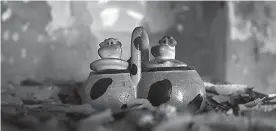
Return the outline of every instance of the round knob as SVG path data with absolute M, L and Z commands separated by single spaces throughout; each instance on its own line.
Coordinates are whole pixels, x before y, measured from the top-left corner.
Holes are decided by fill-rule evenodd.
M 103 59 L 106 58 L 114 58 L 121 59 L 122 51 L 122 47 L 121 49 L 122 44 L 121 43 L 118 39 L 113 38 L 110 38 L 106 39 L 98 45 L 100 46 L 100 47 L 98 51 L 99 56 Z
M 160 40 L 159 41 L 159 45 L 154 46 L 151 48 L 151 52 L 154 57 L 158 59 L 175 59 L 175 47 L 177 43 L 177 41 L 171 36 L 165 36 Z

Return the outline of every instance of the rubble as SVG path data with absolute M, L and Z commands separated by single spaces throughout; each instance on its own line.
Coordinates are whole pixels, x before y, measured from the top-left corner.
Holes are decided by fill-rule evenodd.
M 163 104 L 158 107 L 154 107 L 145 99 L 138 99 L 128 100 L 126 104 L 122 108 L 122 112 L 113 112 L 109 109 L 103 110 L 97 110 L 88 104 L 81 104 L 78 99 L 80 98 L 76 95 L 76 89 L 83 84 L 80 82 L 67 82 L 49 81 L 43 82 L 27 81 L 23 81 L 20 85 L 16 85 L 15 88 L 2 92 L 1 115 L 2 113 L 1 129 L 5 130 L 20 131 L 18 130 L 31 131 L 42 131 L 46 130 L 61 131 L 84 131 L 88 130 L 99 131 L 170 131 L 174 130 L 197 131 L 212 131 L 216 130 L 235 131 L 249 131 L 247 130 L 261 131 L 265 130 L 270 131 L 276 130 L 276 107 L 275 103 L 266 104 L 262 103 L 253 107 L 247 107 L 245 104 L 255 99 L 264 97 L 261 94 L 252 96 L 252 99 L 245 99 L 238 104 L 236 103 L 212 101 L 212 97 L 209 96 L 206 110 L 203 112 L 195 114 L 191 114 L 188 110 L 184 109 L 179 110 L 175 107 L 168 104 Z M 238 113 L 234 113 L 234 108 Z M 271 97 L 265 97 L 267 100 Z M 276 100 L 272 98 L 268 100 Z M 41 97 L 37 95 L 42 94 Z M 269 96 L 275 96 L 273 95 L 266 95 Z M 248 93 L 252 95 L 253 93 Z M 242 95 L 234 95 L 238 96 Z

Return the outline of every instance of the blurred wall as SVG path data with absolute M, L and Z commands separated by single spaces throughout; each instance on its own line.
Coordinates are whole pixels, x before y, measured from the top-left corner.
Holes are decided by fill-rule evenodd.
M 90 71 L 89 64 L 93 61 L 99 58 L 97 52 L 98 44 L 106 38 L 111 37 L 118 38 L 123 44 L 123 59 L 127 60 L 130 56 L 130 39 L 132 30 L 137 26 L 141 25 L 148 29 L 150 37 L 151 45 L 155 45 L 160 38 L 164 35 L 171 35 L 178 41 L 176 58 L 189 64 L 195 66 L 199 73 L 203 76 L 221 79 L 223 80 L 225 75 L 224 62 L 224 50 L 227 22 L 225 18 L 226 10 L 221 2 L 177 2 L 163 1 L 149 2 L 141 1 L 125 2 L 91 1 L 70 1 L 65 2 L 51 1 L 47 2 L 39 1 L 19 2 L 11 1 L 7 2 L 1 1 L 2 25 L 1 49 L 2 83 L 4 83 L 8 80 L 20 80 L 26 78 L 31 78 L 39 80 L 48 79 L 62 79 L 85 80 Z
M 174 13 L 175 21 L 173 25 L 168 30 L 156 32 L 150 32 L 151 42 L 153 44 L 157 44 L 157 42 L 163 35 L 172 36 L 179 42 L 176 49 L 176 59 L 177 59 L 195 67 L 199 74 L 206 79 L 212 79 L 225 80 L 225 66 L 226 56 L 225 51 L 226 47 L 227 33 L 228 22 L 227 13 L 226 2 L 220 1 L 212 1 L 208 2 L 196 1 L 178 1 L 174 2 L 170 2 L 169 5 Z M 167 17 L 169 19 L 173 19 L 167 15 Z M 149 29 L 151 26 L 149 24 Z M 155 22 L 158 23 L 158 21 Z
M 255 86 L 257 91 L 268 93 L 276 92 L 276 1 L 250 1 L 237 2 L 233 2 L 229 2 L 228 6 L 229 10 L 229 19 L 230 25 L 227 46 L 227 68 L 226 79 L 230 82 L 246 84 Z
M 135 26 L 137 26 L 143 17 L 144 5 L 140 2 L 111 2 L 107 3 L 94 1 L 88 2 L 61 2 L 55 1 L 45 2 L 41 1 L 19 2 L 10 2 L 2 3 L 2 37 L 1 41 L 2 45 L 1 52 L 2 78 L 2 82 L 9 80 L 18 80 L 26 78 L 32 78 L 40 80 L 47 79 L 63 79 L 84 80 L 88 75 L 90 71 L 89 64 L 98 58 L 97 50 L 101 41 L 108 37 L 115 37 L 119 39 L 123 42 L 124 53 L 123 58 L 128 60 L 129 54 L 128 50 L 131 32 Z
M 89 64 L 93 61 L 99 58 L 97 52 L 98 44 L 106 38 L 111 37 L 118 38 L 123 44 L 123 59 L 127 60 L 130 56 L 130 39 L 132 30 L 137 26 L 142 26 L 146 28 L 150 37 L 150 42 L 151 46 L 156 45 L 159 39 L 165 35 L 172 35 L 178 42 L 176 50 L 176 59 L 183 61 L 190 65 L 195 66 L 200 75 L 205 79 L 213 79 L 224 80 L 234 83 L 247 84 L 256 86 L 258 91 L 267 92 L 276 91 L 276 46 L 275 42 L 276 30 L 276 2 L 228 2 L 218 1 L 202 2 L 198 1 L 194 2 L 184 1 L 155 1 L 147 2 L 143 1 L 123 2 L 114 2 L 106 1 L 69 1 L 65 2 L 51 1 L 47 2 L 39 1 L 20 2 L 10 1 L 1 1 L 1 80 L 4 85 L 8 80 L 19 81 L 25 78 L 31 78 L 39 80 L 50 79 L 62 79 L 85 80 L 90 71 Z

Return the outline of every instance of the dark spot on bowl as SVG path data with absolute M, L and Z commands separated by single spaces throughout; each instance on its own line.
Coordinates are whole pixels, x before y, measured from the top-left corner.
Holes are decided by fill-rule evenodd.
M 148 94 L 148 98 L 147 98 L 152 105 L 154 106 L 158 106 L 164 103 L 165 103 L 170 100 L 171 95 L 172 91 L 172 83 L 167 79 L 164 80 L 156 82 L 150 86 L 150 89 Z
M 134 42 L 134 45 L 136 49 L 140 51 L 141 49 L 139 48 L 142 48 L 138 46 L 141 46 L 142 41 L 141 37 L 136 37 L 138 38 L 135 38 L 133 42 Z
M 123 104 L 121 107 L 122 111 L 123 110 L 127 108 L 127 104 Z
M 202 94 L 198 94 L 193 100 L 188 103 L 188 109 L 193 112 L 195 112 L 199 110 L 201 106 L 203 101 L 203 97 Z
M 138 70 L 136 64 L 132 64 L 131 69 L 130 73 L 131 71 L 131 75 L 136 75 Z
M 157 46 L 153 46 L 151 49 L 151 54 L 155 57 L 160 56 L 160 52 L 159 51 L 160 45 L 155 45 Z
M 90 91 L 90 96 L 92 100 L 94 100 L 102 96 L 106 91 L 111 84 L 112 84 L 113 80 L 110 78 L 101 78 L 103 79 L 99 79 L 92 87 Z

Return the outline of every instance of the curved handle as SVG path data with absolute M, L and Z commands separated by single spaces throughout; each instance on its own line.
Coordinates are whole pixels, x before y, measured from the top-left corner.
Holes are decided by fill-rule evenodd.
M 141 76 L 142 66 L 141 66 L 143 62 L 149 61 L 149 40 L 148 35 L 146 31 L 143 27 L 137 27 L 133 30 L 131 40 L 131 78 L 134 85 L 137 86 L 140 80 Z

